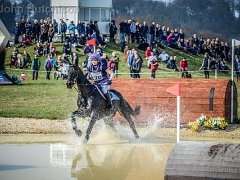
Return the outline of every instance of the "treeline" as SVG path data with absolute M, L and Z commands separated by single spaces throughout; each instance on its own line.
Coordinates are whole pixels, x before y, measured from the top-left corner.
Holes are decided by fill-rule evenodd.
M 232 38 L 240 38 L 240 19 L 239 15 L 240 9 L 240 0 L 174 0 L 170 3 L 167 4 L 161 1 L 143 0 L 113 0 L 112 18 L 119 22 L 125 19 L 135 19 L 141 22 L 145 20 L 149 25 L 154 21 L 163 25 L 173 28 L 183 28 L 186 34 L 191 34 L 196 33 L 205 38 L 209 35 L 214 34 L 229 40 Z M 44 6 L 45 8 L 50 6 L 50 0 L 43 0 L 39 1 L 31 0 L 0 0 L 0 11 L 0 17 L 10 31 L 13 29 L 15 20 L 28 17 L 30 15 L 34 15 L 31 17 L 39 19 L 51 15 L 49 11 L 38 11 L 31 14 L 26 8 L 31 2 L 35 8 Z M 5 7 L 17 7 L 15 6 L 23 7 L 23 12 L 20 14 L 16 14 L 16 9 L 12 9 L 14 10 L 7 13 Z
M 41 19 L 51 15 L 50 8 L 50 0 L 43 0 L 39 1 L 33 0 L 0 0 L 0 18 L 3 22 L 11 34 L 15 25 L 15 21 L 21 21 L 21 19 L 31 18 Z
M 165 25 L 174 28 L 183 28 L 186 34 L 198 33 L 200 36 L 205 37 L 214 34 L 217 36 L 221 36 L 225 39 L 240 38 L 240 32 L 239 34 L 240 24 L 240 19 L 239 15 L 240 9 L 240 1 L 238 0 L 175 0 L 167 4 L 161 1 L 141 0 L 113 0 L 113 9 L 112 18 L 120 21 L 124 18 L 131 19 L 135 19 L 138 21 L 145 21 L 149 24 L 155 21 L 161 25 Z

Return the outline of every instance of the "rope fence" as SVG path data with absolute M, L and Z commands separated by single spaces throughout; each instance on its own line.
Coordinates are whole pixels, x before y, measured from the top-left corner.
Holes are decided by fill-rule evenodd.
M 185 73 L 182 71 L 171 71 L 173 72 L 165 71 L 161 71 L 161 69 L 160 68 L 157 72 L 156 70 L 156 75 L 157 79 L 159 77 L 165 78 L 163 77 L 167 77 L 169 76 L 165 76 L 169 74 L 171 78 L 172 76 L 173 75 L 180 75 L 181 78 L 182 73 Z M 231 70 L 219 70 L 215 69 L 217 70 L 209 70 L 210 75 L 214 76 L 215 79 L 217 79 L 220 72 L 225 73 L 227 73 L 227 75 L 231 75 Z M 6 68 L 6 72 L 11 71 L 22 72 L 26 73 L 27 72 L 31 72 L 34 70 L 26 69 L 20 69 L 10 68 Z M 186 71 L 191 74 L 195 74 L 199 77 L 200 76 L 204 76 L 204 70 L 194 70 L 190 71 Z M 150 77 L 152 73 L 150 72 L 142 72 L 138 73 L 131 73 L 132 75 L 137 74 L 139 74 L 141 76 L 148 76 Z M 130 72 L 124 72 L 122 73 L 117 73 L 116 75 L 120 76 L 124 76 L 129 75 L 130 78 Z M 43 70 L 38 70 L 39 74 L 43 73 L 47 73 L 47 71 Z M 53 73 L 56 72 L 60 72 L 55 70 L 54 70 L 50 71 Z M 236 73 L 236 71 L 233 72 Z M 194 78 L 194 76 L 191 77 Z

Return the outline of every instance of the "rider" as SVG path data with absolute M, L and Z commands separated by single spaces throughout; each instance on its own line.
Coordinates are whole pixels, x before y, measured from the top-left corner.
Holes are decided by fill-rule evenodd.
M 105 64 L 101 63 L 101 58 L 99 54 L 95 53 L 90 56 L 90 58 L 92 63 L 88 68 L 88 76 L 89 76 L 93 79 L 95 84 L 100 85 L 105 96 L 110 106 L 111 110 L 115 110 L 114 106 L 113 105 L 109 91 L 111 83 L 111 81 L 114 77 L 114 74 Z

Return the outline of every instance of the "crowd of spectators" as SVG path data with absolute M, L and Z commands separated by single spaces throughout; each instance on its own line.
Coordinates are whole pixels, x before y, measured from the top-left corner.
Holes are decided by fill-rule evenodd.
M 155 78 L 159 66 L 159 62 L 166 63 L 166 67 L 174 70 L 175 71 L 183 71 L 183 77 L 186 77 L 187 67 L 182 67 L 180 62 L 179 69 L 176 64 L 177 57 L 169 55 L 164 51 L 158 52 L 159 46 L 162 50 L 166 47 L 175 49 L 194 55 L 205 54 L 204 59 L 209 59 L 205 61 L 200 69 L 204 68 L 205 77 L 210 78 L 206 71 L 210 69 L 217 69 L 225 71 L 229 70 L 225 63 L 231 61 L 231 55 L 230 48 L 227 42 L 220 41 L 219 38 L 209 39 L 200 38 L 195 34 L 188 39 L 182 29 L 171 29 L 170 27 L 162 26 L 153 22 L 149 27 L 146 22 L 141 23 L 134 20 L 124 20 L 119 25 L 119 32 L 114 20 L 109 25 L 110 42 L 118 42 L 119 40 L 121 50 L 126 52 L 127 63 L 130 70 L 130 76 L 134 78 L 140 78 L 140 73 L 143 61 L 143 59 L 135 49 L 130 50 L 128 47 L 132 43 L 137 43 L 139 48 L 140 49 L 145 51 L 145 58 L 147 59 L 152 78 Z M 113 70 L 115 74 L 118 74 L 118 68 L 119 58 L 114 51 L 110 59 L 102 52 L 106 44 L 99 30 L 97 22 L 91 22 L 86 24 L 80 21 L 76 24 L 72 21 L 68 24 L 62 20 L 58 22 L 47 17 L 46 19 L 34 20 L 33 23 L 30 19 L 22 20 L 21 22 L 17 22 L 13 30 L 13 34 L 15 35 L 15 47 L 10 60 L 10 67 L 18 67 L 20 68 L 29 67 L 33 68 L 31 58 L 28 52 L 24 51 L 23 55 L 19 53 L 18 48 L 24 47 L 34 44 L 35 59 L 40 57 L 38 56 L 46 56 L 46 61 L 44 67 L 48 72 L 53 68 L 57 69 L 63 62 L 72 63 L 78 62 L 78 56 L 72 52 L 78 51 L 82 48 L 83 52 L 86 56 L 87 66 L 89 63 L 88 58 L 93 52 L 95 48 L 86 42 L 95 38 L 98 45 L 98 51 L 101 53 L 102 59 L 105 59 L 107 66 Z M 63 45 L 61 55 L 57 57 L 56 63 L 51 63 L 51 68 L 47 68 L 47 60 L 53 59 L 57 54 L 56 48 L 53 41 L 58 39 Z M 240 52 L 240 47 L 237 47 L 236 54 L 239 60 Z M 49 73 L 47 73 L 46 79 L 50 79 Z M 37 71 L 37 65 L 35 65 L 34 71 Z M 234 70 L 238 71 L 236 65 Z M 119 34 L 119 38 L 117 38 L 117 34 Z M 186 61 L 186 58 L 181 59 Z

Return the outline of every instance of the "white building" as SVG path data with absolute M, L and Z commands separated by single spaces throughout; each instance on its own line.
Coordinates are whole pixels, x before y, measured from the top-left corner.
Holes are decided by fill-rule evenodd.
M 51 0 L 50 5 L 51 3 L 52 13 L 52 19 L 56 19 L 57 23 L 58 22 L 62 19 L 68 24 L 70 21 L 74 21 L 75 24 L 77 24 L 78 20 L 85 21 L 83 22 L 97 21 L 98 23 L 99 29 L 101 33 L 105 34 L 109 34 L 109 30 L 108 27 L 109 23 L 111 20 L 111 16 L 112 0 L 59 0 Z

